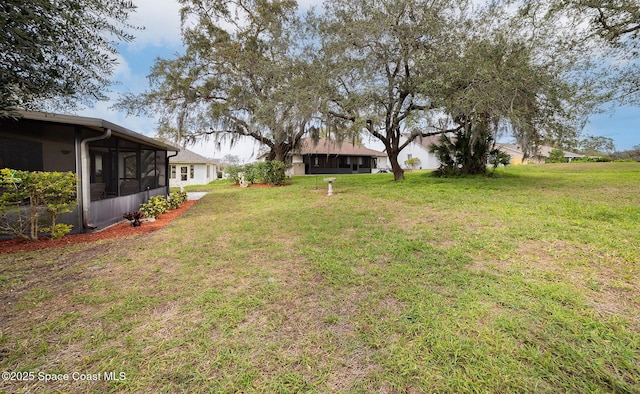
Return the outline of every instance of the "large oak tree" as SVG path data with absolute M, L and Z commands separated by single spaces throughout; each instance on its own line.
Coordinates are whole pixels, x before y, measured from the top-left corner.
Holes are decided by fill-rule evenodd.
M 465 2 L 442 0 L 433 1 L 411 0 L 393 1 L 333 0 L 325 2 L 325 10 L 317 24 L 321 43 L 320 58 L 324 68 L 327 85 L 324 112 L 335 119 L 351 121 L 355 131 L 365 130 L 383 143 L 396 180 L 404 179 L 404 172 L 398 160 L 399 153 L 417 137 L 426 134 L 424 121 L 439 109 L 441 96 L 440 85 L 443 68 L 455 53 L 452 49 L 456 41 L 456 34 L 465 22 Z
M 298 146 L 304 134 L 317 131 L 318 99 L 313 89 L 314 77 L 310 64 L 300 55 L 302 42 L 300 38 L 296 2 L 291 0 L 181 0 L 185 53 L 173 59 L 157 59 L 149 76 L 150 89 L 142 94 L 125 96 L 118 105 L 133 112 L 149 112 L 160 116 L 159 134 L 180 143 L 188 143 L 211 136 L 222 139 L 231 139 L 232 143 L 242 136 L 249 137 L 268 147 L 268 159 L 284 161 L 287 153 Z
M 396 180 L 403 179 L 404 175 L 397 156 L 414 139 L 436 134 L 453 135 L 472 144 L 452 154 L 456 156 L 474 155 L 474 161 L 466 157 L 454 164 L 470 163 L 468 173 L 483 172 L 490 144 L 501 130 L 509 131 L 529 153 L 534 153 L 538 143 L 545 139 L 562 140 L 574 139 L 585 114 L 592 108 L 588 84 L 579 68 L 585 67 L 579 54 L 582 47 L 574 47 L 553 32 L 550 25 L 540 26 L 525 14 L 516 13 L 494 2 L 485 7 L 474 6 L 471 2 L 447 0 L 428 1 L 420 0 L 333 0 L 325 2 L 325 11 L 318 24 L 322 46 L 321 57 L 328 83 L 324 112 L 334 117 L 351 121 L 355 130 L 364 130 L 380 140 L 384 145 Z

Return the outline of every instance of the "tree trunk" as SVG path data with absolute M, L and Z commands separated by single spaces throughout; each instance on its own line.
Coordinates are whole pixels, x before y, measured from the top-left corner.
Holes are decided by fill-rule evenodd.
M 275 144 L 271 149 L 267 158 L 267 160 L 271 161 L 272 160 L 283 162 L 285 162 L 286 156 L 289 151 L 289 148 L 287 143 L 282 143 L 280 144 Z
M 394 180 L 396 181 L 403 180 L 405 179 L 404 175 L 404 171 L 398 162 L 398 152 L 396 152 L 392 150 L 388 150 L 388 157 L 391 164 L 392 169 L 394 176 Z
M 38 210 L 39 208 L 37 198 L 32 195 L 30 199 L 29 211 L 30 229 L 29 234 L 29 238 L 33 241 L 38 241 L 39 225 L 39 214 Z

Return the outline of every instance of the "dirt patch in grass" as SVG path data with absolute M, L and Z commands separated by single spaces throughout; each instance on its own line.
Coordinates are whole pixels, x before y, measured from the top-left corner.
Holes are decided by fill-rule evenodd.
M 100 240 L 149 233 L 160 229 L 178 217 L 197 202 L 197 200 L 185 202 L 179 209 L 171 210 L 164 214 L 153 222 L 144 222 L 140 227 L 133 227 L 127 222 L 117 224 L 96 232 L 81 234 L 74 234 L 68 235 L 60 239 L 49 239 L 44 237 L 37 241 L 31 241 L 19 239 L 15 239 L 0 241 L 0 254 L 11 254 L 21 252 L 26 252 L 44 249 L 62 247 L 82 243 L 92 242 Z

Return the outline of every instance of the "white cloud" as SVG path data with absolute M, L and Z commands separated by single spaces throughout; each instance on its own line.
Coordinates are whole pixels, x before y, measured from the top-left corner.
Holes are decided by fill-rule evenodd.
M 116 57 L 117 64 L 114 70 L 113 74 L 111 78 L 114 80 L 126 80 L 131 78 L 131 70 L 127 61 L 122 54 L 118 53 Z
M 133 0 L 137 8 L 136 13 L 132 14 L 130 22 L 136 26 L 143 26 L 145 30 L 133 32 L 136 37 L 134 42 L 130 44 L 133 48 L 140 47 L 144 47 L 149 45 L 158 46 L 162 46 L 177 47 L 181 46 L 180 23 L 180 4 L 175 0 Z

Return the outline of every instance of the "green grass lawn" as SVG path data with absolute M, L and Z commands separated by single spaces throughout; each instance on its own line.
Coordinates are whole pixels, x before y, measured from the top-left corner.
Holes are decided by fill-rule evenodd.
M 394 183 L 392 174 L 338 176 L 330 198 L 323 177 L 299 177 L 278 188 L 240 188 L 222 184 L 207 185 L 208 195 L 178 219 L 156 233 L 43 251 L 0 256 L 0 371 L 35 372 L 34 382 L 0 381 L 0 391 L 129 392 L 361 392 L 483 392 L 640 392 L 640 163 L 592 163 L 509 167 L 492 178 L 436 179 L 423 172 L 408 173 L 405 182 Z M 70 381 L 38 382 L 38 373 L 69 374 Z M 73 372 L 102 374 L 98 381 L 73 381 Z M 104 372 L 124 373 L 125 380 L 104 380 Z

